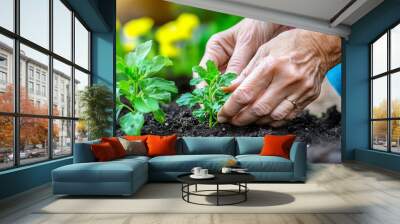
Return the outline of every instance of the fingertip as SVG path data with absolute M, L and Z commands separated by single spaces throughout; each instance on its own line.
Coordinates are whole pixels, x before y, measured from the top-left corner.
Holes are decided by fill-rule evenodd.
M 225 123 L 229 120 L 224 116 L 222 116 L 218 115 L 217 117 L 217 121 L 220 123 Z
M 237 87 L 238 86 L 231 85 L 226 87 L 221 87 L 221 90 L 225 93 L 232 93 Z

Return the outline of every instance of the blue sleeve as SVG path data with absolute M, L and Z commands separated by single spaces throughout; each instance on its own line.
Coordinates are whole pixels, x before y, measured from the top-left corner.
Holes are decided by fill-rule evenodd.
M 338 64 L 327 72 L 326 77 L 327 78 L 329 82 L 339 95 L 341 95 L 342 88 L 341 83 L 342 83 L 341 78 L 342 78 L 341 69 L 341 64 Z

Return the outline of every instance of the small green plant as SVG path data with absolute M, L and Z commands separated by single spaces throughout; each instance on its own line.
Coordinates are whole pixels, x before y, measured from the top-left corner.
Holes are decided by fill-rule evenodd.
M 185 93 L 176 101 L 178 105 L 183 106 L 187 106 L 190 108 L 197 108 L 192 111 L 192 115 L 197 118 L 201 122 L 207 122 L 208 120 L 209 127 L 213 127 L 217 122 L 217 113 L 228 98 L 230 94 L 223 91 L 222 87 L 227 87 L 236 76 L 236 74 L 232 73 L 221 74 L 217 67 L 213 61 L 209 60 L 206 64 L 206 68 L 199 66 L 195 66 L 191 69 L 199 75 L 199 77 L 192 78 L 190 82 L 190 85 L 194 86 L 204 81 L 207 85 L 201 88 L 197 88 L 190 93 Z
M 112 104 L 113 106 L 112 92 L 105 86 L 100 84 L 96 84 L 85 88 L 80 94 L 80 105 L 79 105 L 82 109 L 82 120 L 86 124 L 88 129 L 89 139 L 95 139 L 103 137 L 109 135 L 109 131 L 112 126 Z M 79 124 L 83 122 L 77 123 Z
M 116 95 L 117 109 L 116 114 L 122 131 L 128 135 L 140 135 L 144 122 L 144 114 L 151 113 L 155 120 L 162 124 L 165 120 L 165 113 L 160 107 L 160 103 L 169 103 L 172 98 L 172 94 L 176 94 L 178 91 L 173 81 L 169 81 L 159 77 L 156 77 L 164 67 L 173 65 L 168 58 L 161 56 L 157 56 L 150 58 L 147 57 L 152 48 L 152 40 L 138 45 L 134 51 L 130 53 L 124 59 L 117 57 L 117 73 L 119 76 L 119 80 L 117 83 Z M 119 118 L 121 112 L 125 108 L 129 112 Z M 127 100 L 129 104 L 123 102 L 122 97 Z

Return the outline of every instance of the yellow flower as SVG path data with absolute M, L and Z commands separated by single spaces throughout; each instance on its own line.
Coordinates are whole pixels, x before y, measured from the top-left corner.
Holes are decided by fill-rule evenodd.
M 123 48 L 125 52 L 130 52 L 134 50 L 137 45 L 136 41 L 130 41 L 128 42 L 127 42 L 123 44 Z
M 160 53 L 162 56 L 171 57 L 176 57 L 179 53 L 179 48 L 175 47 L 172 43 L 170 43 L 165 42 L 160 44 Z
M 182 13 L 177 19 L 178 26 L 182 29 L 189 30 L 190 32 L 199 25 L 199 20 L 197 16 L 193 14 L 186 13 Z
M 128 38 L 135 38 L 139 36 L 143 35 L 149 32 L 151 29 L 154 23 L 153 19 L 152 19 L 148 17 L 141 17 L 143 18 L 135 19 L 134 19 L 125 24 L 123 28 L 124 35 Z
M 194 29 L 200 24 L 199 20 L 196 15 L 187 13 L 183 13 L 174 21 L 169 22 L 165 24 L 158 29 L 155 34 L 155 38 L 160 44 L 160 51 L 161 55 L 171 57 L 177 56 L 179 53 L 179 48 L 175 44 L 180 41 L 187 40 L 191 39 L 193 34 Z
M 167 43 L 175 41 L 178 39 L 176 34 L 177 30 L 176 22 L 174 21 L 167 23 L 160 27 L 159 28 L 156 32 L 155 35 L 156 40 L 161 43 Z

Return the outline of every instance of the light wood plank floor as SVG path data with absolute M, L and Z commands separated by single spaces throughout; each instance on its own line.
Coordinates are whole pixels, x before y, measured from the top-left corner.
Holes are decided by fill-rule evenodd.
M 356 163 L 346 163 L 344 164 L 314 164 L 309 166 L 308 182 L 319 184 L 338 195 L 346 201 L 361 201 L 367 204 L 361 213 L 353 214 L 150 214 L 38 214 L 33 212 L 39 207 L 54 200 L 49 184 L 2 201 L 0 201 L 0 223 L 54 224 L 78 223 L 89 224 L 174 224 L 218 224 L 223 223 L 234 224 L 287 223 L 291 224 L 300 223 L 305 224 L 330 223 L 351 224 L 355 223 L 366 224 L 374 223 L 385 224 L 400 224 L 400 174 L 379 169 Z

